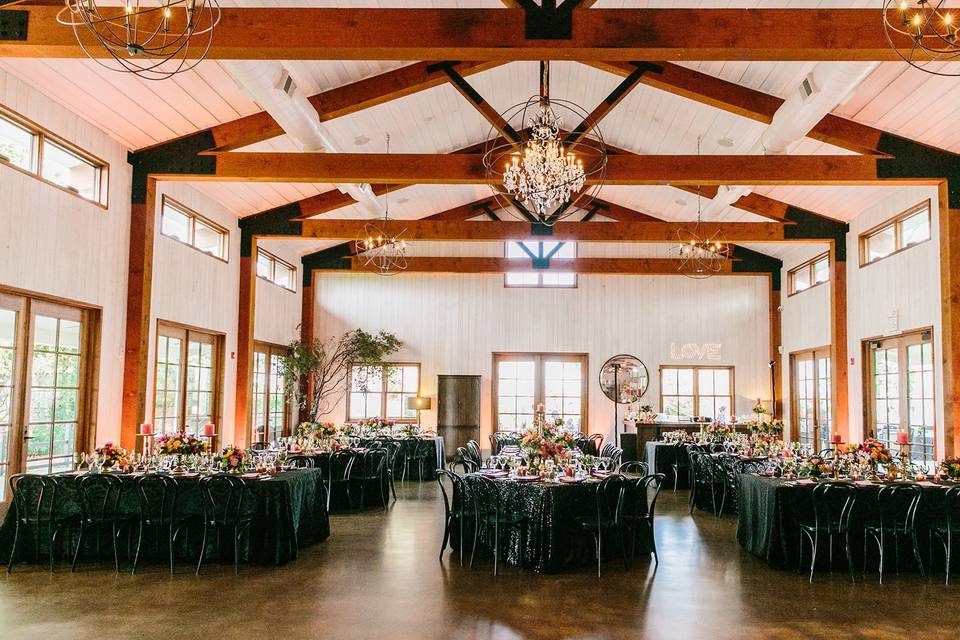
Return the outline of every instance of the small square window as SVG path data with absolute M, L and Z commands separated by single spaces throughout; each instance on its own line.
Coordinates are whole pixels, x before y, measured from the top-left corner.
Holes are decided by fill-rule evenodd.
M 257 276 L 281 287 L 291 291 L 295 291 L 295 286 L 296 268 L 274 255 L 258 247 L 257 254 Z
M 892 225 L 877 231 L 866 238 L 866 257 L 868 263 L 890 255 L 896 250 L 895 233 L 895 227 Z
M 0 115 L 0 160 L 4 161 L 28 171 L 34 171 L 35 147 L 36 134 L 28 129 Z
M 927 201 L 900 214 L 877 228 L 866 232 L 860 236 L 860 253 L 861 267 L 870 263 L 926 241 L 931 238 L 931 225 L 930 202 Z
M 164 197 L 161 212 L 161 222 L 160 226 L 161 234 L 193 247 L 198 250 L 227 262 L 229 232 L 171 199 Z
M 924 241 L 930 239 L 930 225 L 929 212 L 925 210 L 908 217 L 899 222 L 900 228 L 901 246 L 904 248 Z
M 42 154 L 43 160 L 42 177 L 71 191 L 87 199 L 97 200 L 99 196 L 100 176 L 100 167 L 59 145 L 48 140 L 44 140 Z
M 829 257 L 825 257 L 818 260 L 813 263 L 813 284 L 820 284 L 829 281 L 830 272 L 829 265 Z

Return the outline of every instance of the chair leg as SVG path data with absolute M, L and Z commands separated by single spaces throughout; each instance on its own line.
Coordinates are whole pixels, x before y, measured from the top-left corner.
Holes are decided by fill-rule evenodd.
M 442 543 L 440 552 L 439 557 L 440 562 L 444 561 L 443 560 L 443 554 L 445 550 L 447 545 L 450 532 L 451 516 L 447 516 L 445 519 L 445 523 Z
M 945 581 L 946 586 L 950 584 L 950 574 L 952 554 L 952 531 L 948 530 L 947 533 L 945 567 L 945 572 L 946 574 Z
M 600 578 L 601 577 L 602 557 L 602 530 L 598 529 L 596 537 L 597 545 L 597 577 Z
M 233 539 L 234 545 L 234 559 L 235 575 L 239 575 L 239 545 L 241 534 L 241 532 L 238 526 L 234 526 L 234 531 Z
M 111 523 L 112 544 L 113 548 L 113 552 L 115 564 L 115 571 L 119 574 L 119 564 L 117 544 L 118 533 L 116 523 Z
M 811 556 L 810 569 L 809 582 L 812 584 L 813 580 L 819 544 L 819 532 L 816 532 L 812 541 L 812 551 Z
M 12 567 L 15 559 L 15 555 L 20 532 L 20 525 L 19 518 L 17 518 L 14 534 L 13 541 L 11 548 L 10 554 L 7 565 L 7 572 L 8 574 L 12 572 Z
M 84 522 L 81 522 L 76 549 L 74 555 L 71 566 L 71 572 L 75 572 L 78 559 L 82 546 L 86 527 Z M 51 545 L 51 571 L 52 569 L 52 543 Z
M 883 581 L 884 561 L 884 553 L 885 541 L 882 529 L 880 535 L 877 540 L 879 549 L 879 582 L 881 585 Z
M 493 571 L 495 578 L 498 574 L 498 567 L 499 545 L 499 515 L 494 525 L 494 545 L 493 549 L 494 559 L 494 564 Z
M 658 554 L 655 536 L 655 530 L 654 523 L 651 519 L 649 526 L 650 540 L 651 548 L 655 563 L 658 567 L 659 561 Z
M 850 574 L 851 582 L 855 582 L 854 562 L 853 561 L 852 550 L 849 527 L 845 534 L 845 548 L 848 565 L 848 569 Z
M 199 576 L 205 552 L 207 542 L 208 530 L 208 525 L 205 518 L 202 535 L 202 538 L 196 570 L 196 575 Z
M 921 559 L 919 547 L 915 527 L 911 534 L 914 556 L 917 563 L 918 568 L 922 578 L 926 579 L 926 572 Z
M 620 544 L 621 549 L 621 553 L 623 554 L 625 570 L 629 571 L 631 567 L 629 557 L 626 552 L 623 532 L 622 528 L 618 530 L 618 536 Z

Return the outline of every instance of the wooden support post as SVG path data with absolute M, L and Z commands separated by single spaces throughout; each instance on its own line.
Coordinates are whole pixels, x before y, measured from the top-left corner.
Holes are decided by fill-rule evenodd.
M 845 247 L 837 247 L 838 241 L 833 241 L 829 252 L 831 287 L 831 360 L 833 367 L 831 378 L 831 420 L 834 431 L 839 431 L 845 442 L 850 442 L 851 430 L 849 411 L 848 373 L 849 369 L 847 350 L 846 275 Z
M 772 273 L 770 277 L 769 298 L 770 346 L 770 359 L 772 363 L 772 376 L 771 380 L 773 404 L 772 410 L 775 417 L 783 418 L 783 386 L 782 357 L 780 351 L 782 340 L 782 329 L 780 308 L 781 302 L 781 293 L 779 285 L 780 278 Z
M 305 344 L 311 344 L 315 338 L 314 315 L 314 281 L 315 275 L 313 270 L 304 266 L 302 293 L 302 306 L 300 330 L 301 334 L 301 341 Z M 303 397 L 309 398 L 313 388 L 313 380 L 309 378 L 304 381 L 304 386 L 301 390 Z M 307 405 L 298 409 L 300 423 L 309 419 Z
M 233 443 L 239 446 L 246 446 L 252 442 L 252 422 L 251 418 L 255 304 L 256 284 L 256 252 L 257 242 L 255 237 L 244 234 L 241 243 L 237 345 L 236 360 L 236 387 Z
M 146 413 L 146 393 L 149 358 L 153 255 L 156 219 L 156 180 L 148 177 L 143 201 L 134 193 L 131 211 L 125 341 L 120 446 L 133 451 L 139 446 L 137 433 Z
M 940 349 L 942 356 L 944 445 L 937 458 L 954 457 L 960 449 L 960 431 L 955 426 L 955 421 L 960 418 L 960 208 L 951 208 L 946 181 L 940 185 L 939 194 L 940 269 L 942 308 L 941 332 L 942 336 Z

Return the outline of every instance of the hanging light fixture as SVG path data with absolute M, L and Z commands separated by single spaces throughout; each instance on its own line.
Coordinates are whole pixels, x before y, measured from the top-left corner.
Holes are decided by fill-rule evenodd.
M 945 6 L 947 0 L 919 0 L 909 3 L 905 0 L 884 0 L 883 15 L 885 32 L 888 42 L 901 58 L 914 67 L 935 75 L 948 76 L 960 76 L 960 68 L 947 73 L 943 68 L 932 69 L 927 66 L 931 63 L 960 59 L 960 13 L 951 13 Z M 912 42 L 908 53 L 904 53 L 905 38 L 909 38 Z
M 212 42 L 213 32 L 222 15 L 217 0 L 124 0 L 118 5 L 101 6 L 96 0 L 65 0 L 65 7 L 58 12 L 57 21 L 72 28 L 80 46 L 89 57 L 108 69 L 132 73 L 146 79 L 159 80 L 193 68 L 204 58 Z M 92 47 L 103 47 L 111 57 L 103 60 L 92 53 Z
M 725 262 L 730 256 L 732 248 L 720 230 L 716 229 L 713 233 L 708 233 L 702 222 L 702 200 L 699 185 L 697 191 L 697 218 L 695 227 L 691 230 L 683 226 L 677 229 L 678 244 L 676 249 L 681 261 L 677 271 L 691 279 L 705 279 L 721 271 Z M 700 155 L 701 137 L 698 137 L 696 154 Z
M 484 163 L 494 194 L 502 208 L 517 214 L 520 205 L 541 224 L 550 225 L 588 207 L 600 189 L 606 168 L 607 152 L 601 132 L 587 111 L 573 102 L 548 97 L 546 88 L 549 84 L 549 64 L 543 63 L 543 92 L 501 113 L 501 126 L 492 128 L 484 157 Z M 575 126 L 572 131 L 564 131 L 564 124 Z
M 380 275 L 394 275 L 407 268 L 406 255 L 406 243 L 402 236 L 406 232 L 405 228 L 397 233 L 392 232 L 397 223 L 389 218 L 389 188 L 385 194 L 385 204 L 383 217 L 366 223 L 362 234 L 355 242 L 357 254 L 363 259 L 363 266 Z M 390 153 L 390 137 L 387 133 L 386 140 L 386 151 Z

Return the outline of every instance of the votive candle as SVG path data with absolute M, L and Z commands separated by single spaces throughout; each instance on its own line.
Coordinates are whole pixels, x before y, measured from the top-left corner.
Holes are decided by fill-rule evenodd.
M 842 440 L 841 439 L 841 434 L 838 432 L 834 432 L 831 436 L 831 444 L 841 444 Z
M 203 432 L 204 436 L 211 437 L 215 435 L 216 431 L 216 427 L 214 423 L 208 421 L 203 428 Z

